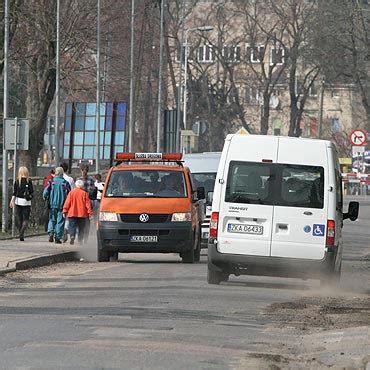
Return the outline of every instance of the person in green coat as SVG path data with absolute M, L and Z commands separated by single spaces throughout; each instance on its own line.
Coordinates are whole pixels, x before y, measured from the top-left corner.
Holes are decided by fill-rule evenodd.
M 50 208 L 50 213 L 48 226 L 49 242 L 54 242 L 61 245 L 63 236 L 65 219 L 62 212 L 64 203 L 71 188 L 69 183 L 63 177 L 64 172 L 62 167 L 57 167 L 55 170 L 55 174 L 54 178 L 49 181 L 43 192 L 43 198 L 49 202 Z

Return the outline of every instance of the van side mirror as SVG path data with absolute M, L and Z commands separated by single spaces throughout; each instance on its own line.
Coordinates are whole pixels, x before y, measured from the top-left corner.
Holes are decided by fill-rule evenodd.
M 214 192 L 213 191 L 209 191 L 207 194 L 206 204 L 209 205 L 211 205 L 213 201 L 213 196 Z
M 197 198 L 198 200 L 202 200 L 205 199 L 205 188 L 203 187 L 198 187 L 197 190 Z
M 348 212 L 343 214 L 343 219 L 348 219 L 348 218 L 352 221 L 353 221 L 357 220 L 359 212 L 359 202 L 355 201 L 351 201 L 349 204 L 348 208 Z

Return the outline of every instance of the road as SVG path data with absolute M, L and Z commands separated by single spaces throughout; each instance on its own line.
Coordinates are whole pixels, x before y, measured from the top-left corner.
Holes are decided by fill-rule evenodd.
M 49 369 L 53 368 L 80 369 L 180 369 L 321 368 L 337 367 L 370 369 L 370 301 L 369 297 L 370 243 L 370 202 L 364 199 L 358 222 L 345 221 L 344 236 L 346 246 L 341 285 L 336 288 L 321 289 L 317 281 L 260 277 L 231 277 L 229 282 L 216 286 L 206 284 L 206 255 L 202 256 L 201 263 L 192 265 L 182 264 L 179 257 L 174 255 L 137 254 L 121 255 L 118 262 L 105 263 L 87 262 L 95 249 L 93 241 L 86 251 L 85 262 L 63 264 L 7 275 L 0 280 L 0 367 L 6 369 L 18 368 Z

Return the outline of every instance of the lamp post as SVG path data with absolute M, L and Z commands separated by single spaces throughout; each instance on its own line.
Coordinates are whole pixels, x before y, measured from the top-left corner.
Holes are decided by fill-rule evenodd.
M 60 0 L 57 0 L 57 19 L 56 42 L 56 80 L 55 103 L 55 112 L 54 131 L 55 129 L 54 136 L 55 158 L 55 167 L 60 165 L 60 157 L 59 134 L 60 130 L 59 129 L 60 122 L 59 117 L 60 119 Z
M 184 129 L 187 129 L 187 78 L 188 50 L 188 38 L 189 32 L 194 31 L 208 32 L 213 30 L 213 26 L 199 26 L 201 27 L 197 27 L 186 29 L 185 32 L 185 51 L 184 66 L 185 70 L 184 75 L 184 87 L 183 108 L 183 121 Z
M 100 25 L 100 15 L 101 7 L 100 0 L 98 0 L 97 3 L 97 47 L 96 70 L 96 74 L 97 72 L 96 79 L 96 137 L 95 144 L 96 144 L 95 148 L 96 154 L 95 152 L 96 164 L 95 169 L 96 173 L 99 173 L 100 167 L 100 116 L 101 94 L 101 89 L 100 85 L 101 79 L 100 53 L 100 38 L 101 34 Z

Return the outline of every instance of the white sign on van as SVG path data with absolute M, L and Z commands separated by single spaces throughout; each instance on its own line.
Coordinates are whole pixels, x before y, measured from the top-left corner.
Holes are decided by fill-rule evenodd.
M 162 159 L 162 153 L 135 153 L 135 159 Z

